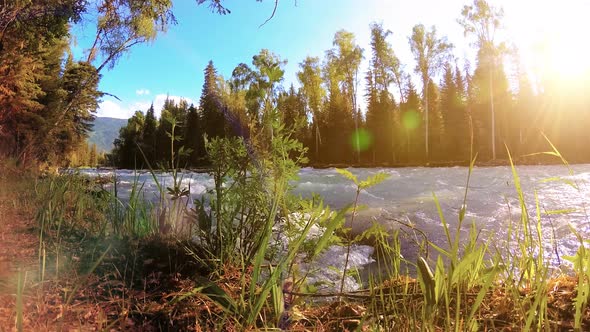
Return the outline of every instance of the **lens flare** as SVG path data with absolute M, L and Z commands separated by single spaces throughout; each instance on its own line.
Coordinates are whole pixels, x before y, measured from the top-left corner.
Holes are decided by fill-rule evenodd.
M 351 144 L 354 150 L 357 151 L 361 152 L 366 150 L 371 146 L 373 139 L 372 135 L 370 132 L 363 128 L 357 130 L 352 134 L 351 139 Z
M 416 129 L 419 125 L 421 120 L 420 117 L 419 113 L 413 110 L 412 110 L 405 112 L 402 117 L 402 123 L 404 127 L 405 128 L 409 130 Z

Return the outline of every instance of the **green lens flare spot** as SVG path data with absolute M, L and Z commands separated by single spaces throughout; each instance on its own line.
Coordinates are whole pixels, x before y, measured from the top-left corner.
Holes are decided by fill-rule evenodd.
M 421 120 L 420 117 L 419 113 L 413 110 L 408 110 L 410 111 L 405 112 L 402 117 L 402 123 L 405 129 L 412 130 L 412 129 L 416 129 L 419 125 Z
M 351 144 L 354 150 L 357 151 L 364 151 L 368 149 L 371 145 L 373 140 L 373 138 L 370 132 L 365 129 L 362 128 L 357 130 L 352 134 L 351 139 Z

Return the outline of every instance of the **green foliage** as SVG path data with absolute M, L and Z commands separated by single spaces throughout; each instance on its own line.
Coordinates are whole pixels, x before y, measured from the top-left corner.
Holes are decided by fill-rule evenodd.
M 333 217 L 329 210 L 324 209 L 320 206 L 314 210 L 310 208 L 304 210 L 318 211 L 316 212 L 320 214 L 309 219 L 318 219 L 317 223 L 322 226 L 325 227 L 324 232 L 320 238 L 314 243 L 314 247 L 313 256 L 317 256 L 320 252 L 324 250 L 329 244 L 333 244 L 333 243 L 338 240 L 334 237 L 335 231 L 341 229 L 344 223 L 346 214 L 350 212 L 352 207 L 351 205 L 350 205 L 343 208 Z
M 437 112 L 431 112 L 430 108 L 434 108 L 430 102 L 431 90 L 431 78 L 441 69 L 446 57 L 453 46 L 447 42 L 446 37 L 440 38 L 436 36 L 436 29 L 433 25 L 428 32 L 423 25 L 420 24 L 413 27 L 412 35 L 409 40 L 411 49 L 417 64 L 415 71 L 421 75 L 423 87 L 423 96 L 425 132 L 425 151 L 426 159 L 429 160 L 429 153 L 431 142 L 431 131 L 439 131 L 437 136 L 440 136 L 440 124 Z
M 149 168 L 148 163 L 152 166 L 160 166 L 159 168 L 172 170 L 190 165 L 196 166 L 201 164 L 203 159 L 202 138 L 200 134 L 199 115 L 193 105 L 189 106 L 185 100 L 181 100 L 177 103 L 170 99 L 166 99 L 161 117 L 158 122 L 154 116 L 153 104 L 145 113 L 138 111 L 127 121 L 127 125 L 120 129 L 119 136 L 114 143 L 115 148 L 111 154 L 114 164 L 119 167 L 131 169 L 136 168 Z M 170 163 L 174 159 L 174 165 Z
M 460 234 L 465 221 L 467 196 L 475 158 L 470 163 L 464 200 L 459 212 L 459 219 L 455 231 L 442 214 L 440 204 L 434 194 L 434 202 L 438 208 L 447 246 L 438 246 L 425 239 L 423 244 L 435 249 L 439 256 L 434 260 L 427 255 L 417 259 L 417 281 L 406 278 L 400 273 L 401 251 L 398 231 L 390 233 L 377 223 L 355 239 L 345 230 L 341 230 L 345 215 L 350 211 L 353 224 L 360 192 L 380 183 L 388 177 L 379 172 L 363 180 L 359 179 L 350 171 L 339 169 L 338 173 L 355 184 L 357 191 L 354 204 L 334 213 L 315 198 L 308 200 L 291 199 L 288 194 L 293 179 L 297 172 L 297 163 L 288 157 L 303 151 L 301 144 L 291 138 L 278 123 L 275 127 L 275 140 L 261 158 L 253 158 L 246 141 L 239 138 L 216 138 L 207 143 L 215 169 L 211 171 L 221 184 L 209 193 L 209 198 L 196 203 L 193 223 L 199 227 L 184 235 L 199 235 L 201 251 L 194 251 L 194 256 L 210 266 L 214 273 L 208 278 L 196 277 L 197 287 L 173 301 L 180 301 L 189 296 L 200 296 L 209 299 L 223 311 L 223 318 L 244 329 L 276 327 L 284 305 L 282 285 L 288 275 L 296 282 L 304 282 L 297 273 L 297 258 L 305 254 L 305 259 L 311 261 L 329 244 L 342 244 L 334 234 L 339 230 L 346 236 L 344 245 L 370 239 L 374 240 L 377 263 L 388 275 L 371 275 L 369 282 L 372 287 L 362 294 L 329 294 L 343 299 L 347 296 L 357 296 L 369 302 L 367 312 L 357 315 L 370 326 L 377 328 L 394 324 L 414 329 L 435 330 L 476 331 L 505 323 L 490 318 L 489 308 L 499 300 L 510 301 L 513 307 L 508 311 L 515 316 L 508 327 L 527 331 L 540 330 L 553 326 L 548 291 L 555 295 L 550 279 L 553 275 L 544 256 L 540 204 L 535 196 L 536 219 L 530 218 L 516 167 L 512 165 L 514 183 L 522 213 L 518 223 L 510 225 L 506 246 L 518 248 L 516 253 L 493 247 L 499 239 L 482 242 L 479 231 L 472 222 L 467 239 Z M 48 275 L 45 270 L 54 265 L 46 251 L 56 252 L 55 275 L 60 274 L 58 258 L 63 245 L 72 235 L 105 237 L 111 234 L 119 237 L 144 238 L 155 233 L 166 234 L 151 213 L 155 208 L 144 203 L 142 184 L 136 180 L 132 188 L 130 202 L 118 201 L 116 181 L 113 192 L 105 191 L 101 184 L 76 175 L 48 178 L 38 183 L 40 236 L 39 259 L 42 279 Z M 590 271 L 586 240 L 572 228 L 580 243 L 577 253 L 567 259 L 572 262 L 577 281 L 572 296 L 572 327 L 581 330 L 586 327 L 584 319 L 588 307 Z M 223 279 L 224 269 L 229 264 L 241 272 L 237 294 L 226 291 L 218 279 Z M 171 211 L 185 189 L 175 184 L 167 194 L 161 187 L 162 196 L 170 199 L 163 211 Z M 169 118 L 170 129 L 169 136 L 170 149 L 174 152 L 177 122 Z M 314 226 L 322 230 L 319 236 L 309 237 Z M 171 159 L 170 164 L 177 169 L 178 159 Z M 343 277 L 356 273 L 345 268 Z M 560 158 L 560 154 L 555 150 L 547 153 Z M 66 305 L 74 298 L 71 294 L 66 301 Z M 104 253 L 95 266 L 103 262 Z M 173 158 L 179 158 L 180 154 L 172 153 Z M 217 208 L 218 191 L 221 203 Z M 170 230 L 179 230 L 172 223 Z
M 304 144 L 308 143 L 308 128 L 307 117 L 305 109 L 305 101 L 302 93 L 296 91 L 292 84 L 287 92 L 280 92 L 278 96 L 277 107 L 281 111 L 279 115 L 281 117 L 281 121 L 284 125 L 286 130 L 293 133 L 293 138 Z
M 344 169 L 336 169 L 337 172 L 352 182 L 356 185 L 356 193 L 351 213 L 350 229 L 354 229 L 354 220 L 359 207 L 358 204 L 358 200 L 361 191 L 376 185 L 386 180 L 389 176 L 388 174 L 380 172 L 368 177 L 366 180 L 359 181 L 357 177 L 349 171 Z M 359 240 L 366 236 L 362 234 L 355 239 L 348 232 L 347 237 L 347 248 L 340 286 L 340 293 L 344 293 L 344 286 L 345 278 L 348 272 L 348 267 L 351 247 L 356 240 Z
M 321 116 L 323 99 L 325 98 L 326 92 L 322 85 L 321 67 L 319 58 L 307 57 L 304 61 L 299 64 L 300 70 L 297 74 L 298 80 L 301 82 L 302 86 L 300 90 L 305 103 L 305 108 L 308 114 L 311 114 L 312 118 L 312 122 L 311 127 L 313 139 L 313 150 L 312 154 L 316 160 L 319 160 L 320 146 L 321 137 L 320 132 L 320 128 L 326 126 L 322 122 Z
M 68 156 L 69 164 L 70 167 L 96 167 L 105 163 L 105 157 L 104 153 L 99 153 L 96 144 L 89 145 L 88 143 L 84 142 Z
M 268 150 L 257 151 L 262 154 L 256 158 L 248 152 L 248 142 L 240 138 L 215 138 L 205 143 L 212 166 L 211 173 L 216 186 L 209 194 L 209 210 L 204 200 L 195 202 L 196 208 L 193 214 L 199 227 L 198 232 L 205 254 L 193 253 L 204 261 L 213 262 L 218 270 L 225 266 L 238 266 L 243 271 L 252 270 L 247 279 L 245 274 L 241 280 L 243 290 L 235 302 L 213 300 L 244 327 L 254 327 L 270 295 L 274 318 L 267 323 L 278 321 L 283 309 L 281 285 L 285 274 L 293 268 L 294 259 L 309 245 L 308 235 L 313 226 L 324 227 L 324 233 L 313 241 L 312 250 L 308 250 L 310 260 L 334 240 L 334 231 L 342 225 L 347 208 L 334 215 L 320 203 L 316 204 L 312 201 L 300 201 L 298 214 L 304 218 L 295 218 L 289 209 L 290 204 L 288 194 L 292 181 L 297 175 L 299 163 L 305 161 L 303 145 L 290 137 L 283 125 L 274 124 L 274 135 Z M 276 229 L 285 227 L 288 241 L 284 250 L 280 238 L 275 238 Z M 228 295 L 217 286 L 206 286 L 214 288 L 217 299 L 227 299 Z M 195 292 L 203 292 L 211 298 L 210 292 L 200 288 Z
M 466 99 L 464 96 L 464 90 L 462 74 L 458 68 L 454 70 L 448 62 L 444 67 L 444 72 L 441 84 L 441 91 L 440 104 L 443 120 L 447 129 L 453 129 L 445 131 L 446 145 L 446 150 L 451 152 L 451 154 L 461 159 L 467 159 L 469 151 L 469 145 L 465 143 L 469 142 L 469 115 L 467 111 Z
M 132 117 L 128 119 L 126 126 L 121 128 L 119 132 L 119 137 L 114 142 L 115 147 L 112 153 L 116 161 L 114 162 L 121 167 L 133 169 L 133 168 L 142 166 L 142 159 L 137 147 L 142 141 L 142 132 L 145 121 L 145 115 L 140 111 L 136 111 Z
M 586 310 L 588 302 L 590 298 L 590 257 L 586 245 L 589 241 L 584 239 L 576 229 L 570 224 L 569 226 L 571 231 L 577 238 L 580 245 L 578 250 L 574 256 L 565 256 L 564 258 L 572 263 L 577 276 L 577 295 L 574 302 L 574 307 L 575 311 L 574 316 L 574 328 L 580 330 L 582 325 L 583 314 Z
M 220 137 L 226 137 L 228 134 L 226 120 L 224 116 L 223 104 L 221 102 L 220 90 L 218 92 L 217 81 L 217 73 L 212 61 L 210 61 L 204 71 L 204 83 L 199 106 L 202 111 L 202 116 L 204 132 L 209 138 Z M 196 139 L 200 139 L 198 136 Z
M 67 50 L 70 24 L 81 20 L 81 14 L 89 8 L 91 2 L 75 0 L 52 0 L 47 1 L 12 1 L 3 9 L 0 24 L 2 31 L 0 62 L 0 111 L 0 125 L 3 143 L 8 139 L 7 147 L 2 146 L 1 153 L 16 156 L 23 162 L 46 162 L 56 165 L 62 165 L 67 157 L 88 135 L 102 93 L 97 90 L 103 67 L 113 67 L 119 57 L 136 44 L 153 40 L 158 32 L 166 29 L 167 25 L 175 21 L 171 11 L 172 0 L 141 1 L 141 5 L 133 1 L 101 1 L 95 3 L 98 13 L 95 41 L 87 51 L 87 59 L 75 62 L 70 54 L 65 62 L 63 57 Z
M 187 155 L 187 164 L 194 166 L 200 165 L 204 163 L 205 152 L 203 136 L 203 125 L 200 112 L 192 104 L 188 110 L 186 122 L 183 135 L 184 139 L 184 146 L 192 151 Z
M 555 121 L 537 108 L 540 104 L 557 113 L 570 106 L 554 106 L 555 87 L 541 86 L 536 96 L 525 77 L 520 77 L 518 96 L 511 96 L 503 63 L 504 49 L 492 37 L 502 20 L 502 11 L 481 0 L 463 8 L 461 23 L 466 33 L 475 35 L 479 49 L 475 71 L 462 72 L 447 62 L 440 94 L 432 80 L 451 46 L 432 29 L 416 25 L 410 43 L 422 81 L 422 99 L 410 78 L 401 73 L 400 64 L 386 38 L 391 34 L 377 24 L 371 25 L 372 58 L 367 78 L 367 119 L 364 127 L 356 102 L 358 70 L 364 53 L 350 32 L 338 31 L 324 61 L 308 57 L 300 66 L 301 90 L 281 88 L 286 60 L 264 49 L 252 58 L 252 68 L 240 63 L 226 83 L 217 73 L 211 61 L 205 70 L 205 82 L 199 108 L 167 99 L 159 122 L 152 107 L 144 114 L 138 111 L 120 131 L 114 154 L 117 165 L 131 168 L 148 167 L 157 181 L 153 164 L 172 172 L 173 182 L 166 186 L 157 182 L 162 200 L 157 208 L 146 202 L 139 176 L 133 181 L 130 200 L 120 200 L 116 178 L 111 192 L 98 183 L 77 175 L 50 177 L 38 182 L 41 278 L 45 276 L 47 248 L 59 254 L 70 235 L 110 236 L 141 238 L 158 233 L 197 237 L 204 252 L 194 253 L 221 275 L 223 266 L 230 265 L 241 270 L 241 291 L 234 300 L 216 281 L 198 279 L 199 286 L 187 295 L 200 294 L 212 300 L 245 329 L 275 324 L 284 306 L 280 287 L 286 274 L 296 275 L 296 256 L 305 253 L 311 261 L 328 245 L 342 243 L 335 233 L 339 231 L 346 237 L 347 255 L 341 283 L 341 292 L 348 269 L 351 244 L 375 238 L 377 257 L 389 257 L 387 273 L 395 277 L 400 275 L 401 249 L 397 231 L 390 235 L 378 223 L 356 238 L 343 228 L 345 215 L 350 212 L 353 225 L 361 192 L 387 179 L 380 173 L 361 181 L 348 170 L 337 171 L 357 186 L 355 203 L 335 213 L 320 202 L 293 199 L 288 195 L 307 146 L 312 147 L 314 162 L 361 162 L 359 139 L 353 136 L 357 151 L 342 143 L 365 128 L 376 138 L 362 158 L 372 157 L 372 162 L 412 163 L 424 161 L 419 146 L 443 150 L 442 141 L 456 148 L 439 157 L 444 160 L 466 159 L 468 130 L 472 130 L 475 150 L 492 150 L 487 157 L 496 158 L 495 144 L 506 141 L 509 148 L 516 142 L 530 149 L 535 143 L 524 140 L 535 132 L 523 130 L 522 123 L 551 130 L 546 134 L 559 140 L 546 155 L 567 163 L 556 147 L 573 142 L 567 152 L 581 152 L 586 121 Z M 135 44 L 152 40 L 173 21 L 170 0 L 96 2 L 98 14 L 95 42 L 84 62 L 66 58 L 70 22 L 77 22 L 89 2 L 54 0 L 41 2 L 17 1 L 3 3 L 0 25 L 3 29 L 0 57 L 0 153 L 18 157 L 21 162 L 35 160 L 60 165 L 67 155 L 72 165 L 97 164 L 97 147 L 84 145 L 101 95 L 98 89 L 102 68 L 110 67 Z M 535 192 L 535 217 L 530 217 L 520 179 L 508 148 L 505 156 L 510 162 L 521 215 L 516 225 L 510 220 L 507 245 L 515 244 L 517 253 L 493 251 L 490 242 L 482 243 L 474 222 L 467 238 L 460 237 L 466 214 L 466 190 L 456 230 L 451 229 L 434 194 L 447 246 L 437 246 L 425 240 L 422 246 L 435 248 L 438 258 L 420 257 L 416 263 L 421 295 L 412 294 L 406 281 L 400 293 L 371 290 L 389 308 L 371 308 L 374 316 L 387 321 L 395 313 L 426 330 L 444 325 L 443 330 L 480 330 L 489 326 L 479 314 L 492 289 L 504 292 L 513 301 L 518 322 L 513 329 L 545 330 L 550 328 L 548 299 L 550 271 L 546 264 L 542 233 L 541 205 Z M 181 228 L 190 189 L 182 185 L 184 165 L 203 165 L 207 152 L 215 187 L 195 207 L 188 232 Z M 585 239 L 573 229 L 581 247 L 569 260 L 577 276 L 574 310 L 574 329 L 583 330 L 590 291 L 590 260 Z M 17 329 L 21 329 L 23 284 L 19 275 L 17 293 Z M 221 1 L 197 0 L 222 13 L 228 13 Z M 515 103 L 521 124 L 514 127 L 510 112 Z M 389 91 L 393 83 L 399 88 L 399 106 Z M 404 303 L 406 297 L 419 302 L 400 309 L 393 304 Z M 307 238 L 314 226 L 324 231 L 318 237 Z M 276 233 L 279 227 L 288 238 L 285 247 Z M 260 316 L 266 309 L 271 320 L 261 323 Z M 571 211 L 565 207 L 545 214 L 559 214 Z M 567 112 L 565 119 L 585 119 Z M 476 159 L 471 161 L 466 187 L 474 165 Z
M 156 160 L 156 147 L 157 129 L 158 123 L 155 117 L 155 112 L 154 108 L 152 104 L 146 113 L 144 123 L 141 134 L 141 143 L 140 145 L 144 152 L 147 160 L 152 161 Z
M 496 145 L 506 143 L 517 158 L 540 148 L 544 142 L 541 132 L 549 136 L 570 160 L 579 161 L 589 160 L 579 137 L 586 137 L 586 121 L 579 107 L 588 104 L 576 89 L 568 90 L 544 79 L 539 80 L 534 88 L 518 60 L 508 67 L 516 67 L 519 91 L 511 91 L 505 66 L 507 49 L 495 36 L 502 25 L 503 11 L 484 0 L 477 0 L 463 7 L 459 21 L 467 36 L 471 36 L 478 49 L 475 70 L 453 70 L 449 56 L 451 44 L 436 35 L 436 29 L 416 25 L 410 38 L 410 47 L 417 61 L 416 72 L 420 72 L 422 96 L 416 92 L 410 77 L 402 72 L 402 66 L 387 39 L 392 34 L 379 24 L 371 24 L 371 58 L 368 73 L 359 72 L 363 52 L 352 33 L 342 30 L 335 34 L 332 47 L 323 59 L 310 57 L 302 62 L 297 76 L 302 85 L 299 91 L 279 86 L 283 79 L 286 60 L 264 48 L 252 58 L 251 65 L 239 64 L 227 81 L 217 74 L 212 62 L 208 63 L 199 107 L 189 112 L 189 106 L 168 101 L 164 110 L 179 121 L 179 132 L 192 152 L 181 163 L 191 166 L 206 166 L 203 132 L 212 137 L 234 135 L 248 137 L 260 148 L 274 135 L 272 123 L 279 117 L 291 128 L 299 128 L 294 136 L 310 149 L 313 163 L 413 164 L 427 162 L 419 147 L 426 146 L 428 159 L 443 162 L 467 161 L 466 141 L 473 130 L 474 148 L 486 159 L 509 158 L 503 151 L 496 151 Z M 175 22 L 171 0 L 127 1 L 99 1 L 95 3 L 97 12 L 94 40 L 82 59 L 74 59 L 68 49 L 71 23 L 80 23 L 91 2 L 76 0 L 49 0 L 43 2 L 7 1 L 0 21 L 3 28 L 0 62 L 0 153 L 19 158 L 21 162 L 43 162 L 61 166 L 68 165 L 67 157 L 86 140 L 102 93 L 97 89 L 104 68 L 110 68 L 135 45 L 153 40 Z M 170 159 L 166 134 L 170 129 L 165 121 L 161 121 L 154 136 L 154 118 L 146 116 L 146 133 L 139 143 L 152 164 L 165 163 Z M 363 74 L 366 79 L 366 120 L 362 115 L 357 99 L 358 79 Z M 216 13 L 229 13 L 222 1 L 204 0 L 197 4 L 208 4 Z M 444 64 L 445 73 L 439 94 L 432 80 Z M 115 163 L 124 167 L 135 167 L 133 152 L 131 158 L 113 158 Z M 359 150 L 362 139 L 356 133 L 367 131 L 374 140 Z M 110 142 L 103 142 L 97 148 L 109 150 Z M 399 102 L 390 91 L 395 87 Z M 552 121 L 558 113 L 561 121 Z M 343 137 L 351 144 L 341 144 Z
M 175 18 L 171 10 L 172 6 L 172 0 L 150 0 L 139 3 L 135 2 L 121 2 L 114 5 L 106 1 L 99 3 L 98 12 L 96 40 L 89 52 L 87 62 L 91 62 L 100 57 L 99 69 L 106 67 L 113 68 L 118 59 L 135 44 L 153 41 L 159 32 L 166 31 L 168 25 L 176 23 Z

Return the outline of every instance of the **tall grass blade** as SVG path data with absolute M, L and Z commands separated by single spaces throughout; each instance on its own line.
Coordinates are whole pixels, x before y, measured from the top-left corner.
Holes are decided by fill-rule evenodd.
M 21 269 L 19 269 L 17 277 L 17 282 L 16 305 L 16 320 L 15 327 L 18 332 L 22 332 L 23 330 L 24 303 L 23 302 L 24 289 L 25 275 Z

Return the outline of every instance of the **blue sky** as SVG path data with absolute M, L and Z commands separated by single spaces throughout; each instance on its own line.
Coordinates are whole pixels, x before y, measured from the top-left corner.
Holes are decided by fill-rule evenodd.
M 369 23 L 379 22 L 393 33 L 389 40 L 408 73 L 412 72 L 415 65 L 407 41 L 413 26 L 419 23 L 436 26 L 439 34 L 447 37 L 455 46 L 454 54 L 460 58 L 471 58 L 474 52 L 456 20 L 460 15 L 461 9 L 469 0 L 281 0 L 275 17 L 262 27 L 258 27 L 272 12 L 274 1 L 266 0 L 261 3 L 251 0 L 225 0 L 226 6 L 232 10 L 231 14 L 223 16 L 212 13 L 206 6 L 197 6 L 195 0 L 175 0 L 174 12 L 178 21 L 178 25 L 172 26 L 153 43 L 135 46 L 130 53 L 121 58 L 114 69 L 104 71 L 100 86 L 101 90 L 117 96 L 120 100 L 104 96 L 98 115 L 122 118 L 128 118 L 136 110 L 145 111 L 153 101 L 158 109 L 168 94 L 173 98 L 184 98 L 198 103 L 203 80 L 203 71 L 209 60 L 213 60 L 219 74 L 229 78 L 234 67 L 242 62 L 250 64 L 252 56 L 258 53 L 260 49 L 266 48 L 288 60 L 284 83 L 285 87 L 292 83 L 297 84 L 296 73 L 300 62 L 308 55 L 323 57 L 325 50 L 332 48 L 332 40 L 336 31 L 344 29 L 355 33 L 357 42 L 365 51 L 364 72 L 371 56 L 369 42 Z M 499 0 L 490 2 L 505 8 L 506 36 L 517 43 L 526 58 L 534 40 L 547 29 L 549 19 L 555 24 L 555 16 L 560 14 L 551 1 L 520 0 L 516 1 Z M 92 29 L 78 26 L 75 30 L 76 40 L 74 53 L 80 55 L 92 36 Z M 573 4 L 562 15 L 567 15 L 589 9 L 587 0 L 570 0 L 562 2 Z

